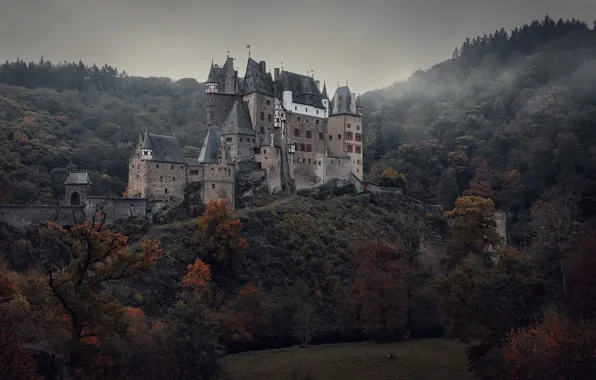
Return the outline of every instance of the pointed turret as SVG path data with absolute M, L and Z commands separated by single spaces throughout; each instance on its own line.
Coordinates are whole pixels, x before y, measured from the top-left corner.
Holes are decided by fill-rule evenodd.
M 206 136 L 198 159 L 199 163 L 207 163 L 211 164 L 219 162 L 220 134 L 218 129 L 214 127 L 210 127 Z
M 326 85 L 326 84 L 324 81 L 324 84 L 322 92 L 322 99 L 330 100 L 329 99 L 327 92 Z
M 220 69 L 214 65 L 212 60 L 212 62 L 206 84 L 206 93 L 218 93 L 218 85 L 219 87 L 218 78 L 218 72 L 222 69 Z
M 363 108 L 361 102 L 361 96 L 359 95 L 356 99 L 356 109 L 358 114 L 361 115 L 363 114 Z
M 248 107 L 244 101 L 240 100 L 241 101 L 235 101 L 230 111 L 226 120 L 223 125 L 223 135 L 233 135 L 238 134 L 254 136 L 255 132 L 252 128 L 252 123 Z

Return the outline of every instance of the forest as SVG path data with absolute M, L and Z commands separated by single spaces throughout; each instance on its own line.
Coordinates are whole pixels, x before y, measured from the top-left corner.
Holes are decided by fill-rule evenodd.
M 449 60 L 415 73 L 409 80 L 363 95 L 366 178 L 405 188 L 406 195 L 429 204 L 441 204 L 445 213 L 434 214 L 405 199 L 365 194 L 321 201 L 299 196 L 286 206 L 234 215 L 224 203 L 212 202 L 193 223 L 149 227 L 142 219 L 107 225 L 101 211 L 93 219 L 67 229 L 52 223 L 24 230 L 0 227 L 0 379 L 225 379 L 217 360 L 226 354 L 295 345 L 361 341 L 392 342 L 412 338 L 443 336 L 466 343 L 470 372 L 482 379 L 590 379 L 596 378 L 596 229 L 594 225 L 596 152 L 596 29 L 576 19 L 555 21 L 548 16 L 508 32 L 503 30 L 464 41 Z M 196 156 L 205 131 L 204 86 L 193 79 L 135 78 L 115 68 L 77 63 L 54 64 L 41 59 L 38 63 L 7 62 L 0 67 L 0 204 L 48 203 L 62 195 L 62 183 L 69 170 L 89 170 L 96 192 L 121 194 L 126 186 L 128 156 L 141 128 L 178 136 L 188 157 Z M 497 234 L 496 209 L 507 213 L 506 241 Z

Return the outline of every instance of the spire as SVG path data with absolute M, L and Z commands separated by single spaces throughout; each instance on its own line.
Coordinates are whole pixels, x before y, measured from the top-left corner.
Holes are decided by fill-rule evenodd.
M 324 84 L 322 92 L 322 99 L 326 99 L 329 100 L 329 98 L 327 93 L 326 84 L 324 80 Z
M 144 132 L 144 136 L 143 142 L 142 149 L 153 149 L 149 132 L 148 127 L 146 127 Z
M 217 83 L 217 77 L 213 61 L 212 59 L 212 62 L 209 73 L 208 78 L 206 83 Z

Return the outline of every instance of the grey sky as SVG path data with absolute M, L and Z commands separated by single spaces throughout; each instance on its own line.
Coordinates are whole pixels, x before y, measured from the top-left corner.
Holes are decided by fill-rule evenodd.
M 312 69 L 316 79 L 326 80 L 332 89 L 348 80 L 353 91 L 360 92 L 386 86 L 397 80 L 404 79 L 417 68 L 426 68 L 450 56 L 454 48 L 466 37 L 491 32 L 502 25 L 508 29 L 548 14 L 555 19 L 576 17 L 591 24 L 596 17 L 596 0 L 257 0 L 0 0 L 0 60 L 38 60 L 40 56 L 55 61 L 83 59 L 86 63 L 108 63 L 133 75 L 147 76 L 192 77 L 204 82 L 212 59 L 221 64 L 225 61 L 227 49 L 236 58 L 240 73 L 244 72 L 247 56 L 245 46 L 250 44 L 253 58 L 267 61 L 268 69 L 278 68 L 283 60 L 285 69 L 303 74 Z

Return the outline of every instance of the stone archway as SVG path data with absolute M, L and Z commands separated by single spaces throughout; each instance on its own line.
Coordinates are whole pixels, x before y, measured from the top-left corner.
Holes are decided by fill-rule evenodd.
M 80 197 L 79 193 L 75 191 L 75 192 L 72 193 L 70 197 L 70 205 L 75 206 L 79 206 L 80 204 Z

